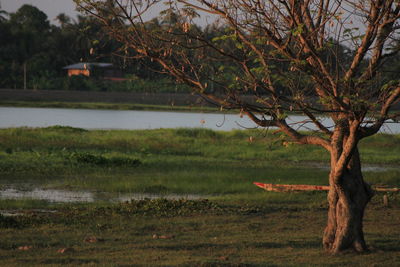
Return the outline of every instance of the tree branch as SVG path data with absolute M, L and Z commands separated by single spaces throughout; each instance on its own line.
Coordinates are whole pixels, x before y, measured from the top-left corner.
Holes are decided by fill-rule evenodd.
M 369 127 L 361 127 L 360 132 L 360 138 L 364 138 L 372 135 L 377 133 L 387 119 L 392 118 L 388 114 L 390 110 L 391 106 L 400 100 L 400 86 L 393 90 L 390 96 L 386 100 L 382 106 L 379 117 L 373 125 Z

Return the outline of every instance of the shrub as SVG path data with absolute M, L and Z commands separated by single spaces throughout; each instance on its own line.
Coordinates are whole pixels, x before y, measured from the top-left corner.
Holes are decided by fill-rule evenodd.
M 200 128 L 177 128 L 179 129 L 175 130 L 176 135 L 184 137 L 199 138 L 201 137 L 206 138 L 214 138 L 219 137 L 219 134 L 217 132 L 210 129 Z
M 46 130 L 52 130 L 64 132 L 73 133 L 77 133 L 88 132 L 88 130 L 82 128 L 78 128 L 69 126 L 53 125 L 55 126 L 52 126 L 44 128 Z
M 71 155 L 71 159 L 78 163 L 89 164 L 104 166 L 136 166 L 142 163 L 139 159 L 133 159 L 126 157 L 114 157 L 108 158 L 101 155 L 96 155 L 89 153 L 85 152 L 87 153 L 74 153 Z
M 18 228 L 19 226 L 18 222 L 13 218 L 11 217 L 7 217 L 1 214 L 0 215 L 0 228 Z

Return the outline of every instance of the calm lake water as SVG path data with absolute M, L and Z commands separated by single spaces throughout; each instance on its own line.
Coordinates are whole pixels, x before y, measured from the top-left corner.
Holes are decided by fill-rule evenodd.
M 202 127 L 217 130 L 221 130 L 228 131 L 234 129 L 254 128 L 256 125 L 245 116 L 241 118 L 239 115 L 231 114 L 196 113 L 182 112 L 136 111 L 100 110 L 76 109 L 48 108 L 26 108 L 0 107 L 0 128 L 21 127 L 47 127 L 56 125 L 67 126 L 89 129 L 129 129 L 127 130 L 142 129 L 177 128 L 187 127 L 189 128 Z M 400 133 L 400 123 L 392 123 L 384 126 L 381 132 L 390 133 Z M 306 118 L 302 116 L 290 116 L 289 123 L 303 122 Z M 295 127 L 300 127 L 304 130 L 309 129 L 314 129 L 311 123 L 300 123 Z M 331 119 L 324 119 L 323 123 L 328 126 L 332 125 Z

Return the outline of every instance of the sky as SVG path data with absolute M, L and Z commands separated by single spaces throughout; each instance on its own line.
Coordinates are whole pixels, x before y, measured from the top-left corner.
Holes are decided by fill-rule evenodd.
M 72 18 L 76 18 L 76 16 L 80 13 L 75 10 L 77 5 L 71 0 L 0 0 L 1 5 L 2 9 L 10 13 L 12 12 L 16 12 L 22 5 L 27 4 L 33 5 L 42 11 L 47 14 L 49 20 L 53 25 L 58 23 L 55 18 L 61 13 L 65 13 Z M 159 14 L 159 9 L 155 9 L 155 14 Z M 153 14 L 150 15 L 152 18 Z
M 72 18 L 76 18 L 79 13 L 75 10 L 76 6 L 73 0 L 0 0 L 1 5 L 1 9 L 2 9 L 10 13 L 12 12 L 16 12 L 21 6 L 25 4 L 29 4 L 35 6 L 42 11 L 47 14 L 49 21 L 53 24 L 57 24 L 57 20 L 55 19 L 60 13 L 64 13 Z M 197 24 L 203 25 L 207 24 L 206 21 L 211 22 L 209 15 L 205 15 L 203 19 L 196 21 Z M 150 14 L 149 18 L 153 17 L 157 15 L 161 9 L 157 7 Z
M 71 0 L 0 0 L 1 5 L 2 9 L 8 12 L 16 12 L 21 6 L 25 4 L 29 4 L 35 6 L 47 14 L 49 20 L 52 24 L 56 24 L 55 18 L 59 13 L 64 13 L 73 18 L 79 13 L 75 11 L 75 3 Z

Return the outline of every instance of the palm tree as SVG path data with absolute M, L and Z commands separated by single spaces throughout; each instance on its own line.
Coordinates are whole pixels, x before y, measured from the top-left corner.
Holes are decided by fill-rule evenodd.
M 56 17 L 55 21 L 56 19 L 60 24 L 61 28 L 64 28 L 65 26 L 70 24 L 71 22 L 71 18 L 67 15 L 65 13 L 61 13 Z

